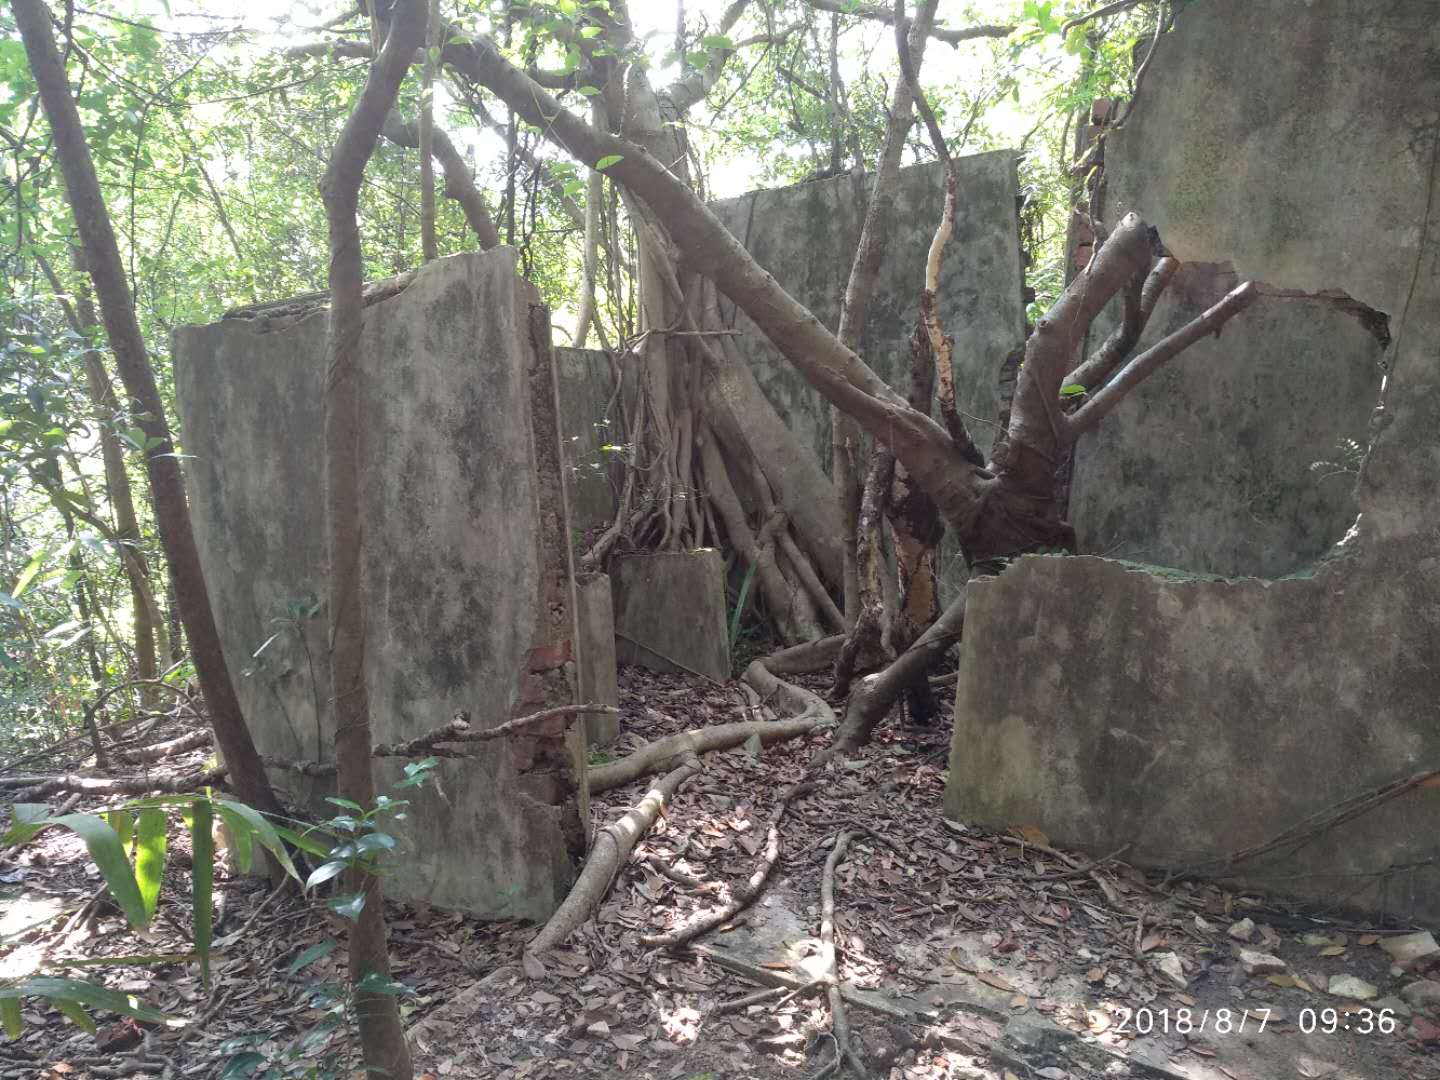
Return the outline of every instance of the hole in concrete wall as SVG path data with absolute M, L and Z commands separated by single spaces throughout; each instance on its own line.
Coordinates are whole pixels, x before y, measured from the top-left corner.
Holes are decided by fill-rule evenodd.
M 1155 375 L 1078 446 L 1070 513 L 1083 552 L 1215 576 L 1279 578 L 1310 568 L 1349 532 L 1357 514 L 1354 489 L 1388 359 L 1389 315 L 1341 291 L 1305 292 L 1262 283 L 1262 300 L 1226 326 L 1220 335 L 1196 344 Z M 1188 263 L 1180 270 L 1155 313 L 1137 352 L 1198 316 L 1240 281 L 1229 264 Z M 1103 341 L 1106 326 L 1097 326 L 1090 340 Z

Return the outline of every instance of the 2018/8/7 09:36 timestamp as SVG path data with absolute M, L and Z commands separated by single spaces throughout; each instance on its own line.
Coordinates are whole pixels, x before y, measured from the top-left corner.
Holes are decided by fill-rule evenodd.
M 1229 1008 L 1203 1009 L 1179 1008 L 1175 1009 L 1142 1007 L 1134 1010 L 1119 1008 L 1115 1010 L 1117 1021 L 1112 1029 L 1115 1033 L 1144 1035 L 1154 1033 L 1199 1034 L 1209 1032 L 1219 1035 L 1261 1033 L 1272 1019 L 1272 1011 L 1266 1008 L 1239 1010 Z M 1348 1010 L 1304 1008 L 1295 1023 L 1306 1034 L 1348 1032 L 1363 1035 L 1394 1033 L 1398 1027 L 1398 1018 L 1392 1009 L 1373 1010 L 1368 1008 Z

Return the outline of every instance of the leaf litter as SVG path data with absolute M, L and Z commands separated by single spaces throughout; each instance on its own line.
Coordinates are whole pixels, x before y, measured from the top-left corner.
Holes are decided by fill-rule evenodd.
M 852 998 L 869 992 L 914 1006 L 907 1025 L 873 1005 L 847 1008 L 856 1048 L 873 1076 L 897 1078 L 1155 1076 L 1268 1080 L 1272 1076 L 1439 1079 L 1439 956 L 1426 932 L 1351 926 L 1251 893 L 1186 881 L 1167 886 L 1124 862 L 1056 850 L 1038 827 L 1024 822 L 1003 834 L 943 819 L 942 803 L 948 732 L 889 723 L 857 760 L 825 764 L 818 789 L 787 807 L 776 868 L 756 903 L 685 949 L 658 951 L 639 942 L 726 902 L 763 856 L 767 825 L 785 788 L 802 780 L 829 734 L 714 754 L 637 847 L 596 914 L 566 945 L 535 960 L 522 952 L 535 927 L 394 903 L 387 905 L 395 979 L 409 988 L 401 1003 L 423 1075 L 527 1080 L 624 1075 L 657 1080 L 814 1076 L 834 1055 L 825 996 L 802 992 L 818 929 L 821 871 L 841 831 L 856 830 L 851 850 L 836 871 L 835 938 L 840 978 Z M 0 1046 L 0 1078 L 197 1077 L 219 1075 L 241 1038 L 271 1062 L 363 1076 L 350 1028 L 336 1025 L 322 988 L 344 978 L 343 923 L 318 904 L 221 871 L 215 885 L 223 906 L 212 988 L 203 988 L 195 962 L 83 968 L 84 975 L 139 996 L 180 1022 L 170 1028 L 98 1016 L 98 1032 L 88 1035 L 39 1003 L 27 1002 L 23 1037 Z M 189 876 L 183 865 L 167 866 L 155 922 L 141 937 L 103 900 L 79 840 L 53 831 L 9 856 L 0 868 L 8 903 L 23 896 L 42 923 L 5 940 L 7 966 L 28 949 L 51 963 L 189 952 Z M 753 716 L 738 688 L 624 668 L 620 754 L 639 741 Z M 1270 1058 L 1232 1038 L 1137 1031 L 1136 1014 L 1266 1009 L 1280 1052 Z M 1333 1009 L 1340 1020 L 1379 1007 L 1397 1008 L 1398 1029 L 1387 1038 L 1333 1037 L 1307 1055 L 1285 1049 L 1307 1009 Z M 723 963 L 726 943 L 763 931 L 788 947 L 743 975 Z M 619 816 L 641 790 L 643 781 L 591 799 L 596 826 Z M 1245 972 L 1240 949 L 1269 953 L 1263 972 Z M 1045 1045 L 1058 1032 L 1101 1057 Z M 1033 1018 L 1039 1047 L 1011 1037 Z M 169 843 L 183 859 L 188 838 L 173 825 Z M 766 974 L 782 984 L 757 990 Z

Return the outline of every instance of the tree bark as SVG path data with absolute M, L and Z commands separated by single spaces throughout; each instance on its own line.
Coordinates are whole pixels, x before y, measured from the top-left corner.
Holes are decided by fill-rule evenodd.
M 375 804 L 371 728 L 366 674 L 365 597 L 362 564 L 364 547 L 360 470 L 360 362 L 363 321 L 363 264 L 357 218 L 359 192 L 364 172 L 416 50 L 426 34 L 426 0 L 398 0 L 385 42 L 332 152 L 321 185 L 329 230 L 331 298 L 325 395 L 326 499 L 330 577 L 331 663 L 334 694 L 336 783 L 340 795 L 367 809 Z M 349 935 L 349 971 L 366 1070 L 396 1080 L 410 1080 L 413 1070 L 395 995 L 358 988 L 367 976 L 389 981 L 390 970 L 380 877 L 355 866 L 346 872 L 347 887 L 366 898 Z
M 137 423 L 147 438 L 145 457 L 161 541 L 173 575 L 177 600 L 214 730 L 238 796 L 258 810 L 277 813 L 280 808 L 244 721 L 219 638 L 188 513 L 183 479 L 160 395 L 137 320 L 118 246 L 73 96 L 51 31 L 50 12 L 42 0 L 11 0 L 43 107 L 51 125 L 53 142 L 97 296 L 104 326 L 127 394 L 138 406 Z

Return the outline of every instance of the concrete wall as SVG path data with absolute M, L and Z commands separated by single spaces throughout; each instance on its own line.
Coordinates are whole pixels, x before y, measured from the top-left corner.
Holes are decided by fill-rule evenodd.
M 1377 93 L 1367 78 L 1371 62 L 1389 63 L 1403 49 L 1402 63 L 1423 64 L 1426 36 L 1398 41 L 1421 8 L 1389 4 L 1340 67 L 1315 68 L 1341 47 L 1336 36 L 1362 8 L 1326 0 L 1287 20 L 1285 48 L 1301 63 L 1245 65 L 1262 7 L 1222 5 L 1245 49 L 1206 49 L 1204 76 L 1192 65 L 1186 94 L 1148 88 L 1131 121 L 1108 141 L 1104 211 L 1110 221 L 1133 209 L 1159 227 L 1165 243 L 1185 262 L 1224 261 L 1281 289 L 1338 290 L 1364 300 L 1346 281 L 1393 278 L 1396 266 L 1384 266 L 1393 239 L 1370 223 L 1402 220 L 1414 182 L 1394 183 L 1396 139 L 1413 140 L 1416 103 L 1399 84 Z M 1218 340 L 1203 341 L 1149 382 L 1078 447 L 1070 512 L 1082 549 L 1210 573 L 1279 576 L 1308 565 L 1344 534 L 1355 514 L 1350 477 L 1312 472 L 1311 462 L 1335 459 L 1338 439 L 1365 441 L 1366 422 L 1379 394 L 1384 343 L 1355 317 L 1316 299 L 1272 302 L 1232 323 Z M 1157 311 L 1141 349 L 1197 314 L 1231 279 L 1222 268 L 1190 265 Z M 1180 27 L 1216 25 L 1206 2 L 1182 13 Z M 1360 100 L 1390 111 L 1388 124 L 1372 125 Z M 1156 63 L 1174 56 L 1180 37 L 1163 41 Z
M 1010 150 L 959 158 L 961 196 L 954 230 L 942 269 L 938 299 L 947 332 L 954 336 L 957 396 L 960 409 L 976 418 L 971 433 L 984 450 L 993 442 L 999 367 L 1005 356 L 1023 340 L 1024 329 L 1015 158 Z M 716 202 L 711 208 L 768 272 L 832 330 L 838 327 L 841 303 L 863 220 L 865 202 L 848 175 Z M 909 340 L 917 315 L 925 258 L 943 209 L 944 167 L 934 164 L 902 169 L 889 239 L 859 354 L 897 389 L 908 383 Z M 811 447 L 829 472 L 829 406 L 768 342 L 743 312 L 734 312 L 731 324 L 744 332 L 737 340 L 767 398 L 794 432 Z M 735 309 L 726 301 L 721 308 L 728 316 Z
M 443 259 L 424 268 L 403 293 L 367 308 L 362 365 L 366 613 L 375 742 L 407 739 L 447 722 L 460 710 L 483 728 L 551 704 L 573 701 L 577 652 L 555 392 L 546 313 L 528 303 L 511 250 Z M 230 320 L 175 333 L 177 391 L 196 534 L 224 644 L 248 720 L 261 752 L 298 760 L 332 760 L 323 471 L 323 390 L 326 313 L 285 320 Z M 389 890 L 397 896 L 480 913 L 544 917 L 564 897 L 584 848 L 587 813 L 578 722 L 557 722 L 552 729 L 482 746 L 474 758 L 444 761 L 435 783 L 416 792 Z M 282 771 L 271 777 L 300 800 L 312 802 L 322 793 Z M 398 777 L 401 763 L 390 758 L 376 772 L 381 791 Z
M 607 526 L 613 521 L 616 499 L 613 483 L 623 483 L 623 470 L 615 469 L 613 455 L 602 447 L 628 443 L 629 433 L 620 430 L 620 417 L 614 392 L 615 380 L 610 358 L 602 351 L 561 347 L 554 349 L 559 397 L 560 419 L 570 495 L 571 526 L 582 533 L 592 528 Z
M 1387 401 L 1355 493 L 1362 517 L 1345 546 L 1314 570 L 1283 581 L 1219 581 L 1090 559 L 1027 558 L 973 591 L 963 647 L 946 807 L 952 816 L 996 825 L 1037 824 L 1059 842 L 1108 851 L 1128 841 L 1144 862 L 1176 866 L 1258 844 L 1342 800 L 1440 762 L 1440 667 L 1440 508 L 1435 497 L 1440 462 L 1440 244 L 1436 231 L 1440 121 L 1440 33 L 1427 0 L 1382 5 L 1325 0 L 1300 7 L 1285 0 L 1210 0 L 1186 8 L 1157 58 L 1134 121 L 1112 143 L 1108 157 L 1117 189 L 1145 189 L 1147 212 L 1182 259 L 1233 262 L 1239 274 L 1302 290 L 1338 289 L 1390 316 Z M 1241 866 L 1239 879 L 1324 903 L 1440 919 L 1440 790 L 1421 788 L 1322 836 L 1291 856 Z M 1275 340 L 1237 363 L 1298 366 L 1294 347 Z M 1111 216 L 1132 208 L 1115 199 Z

